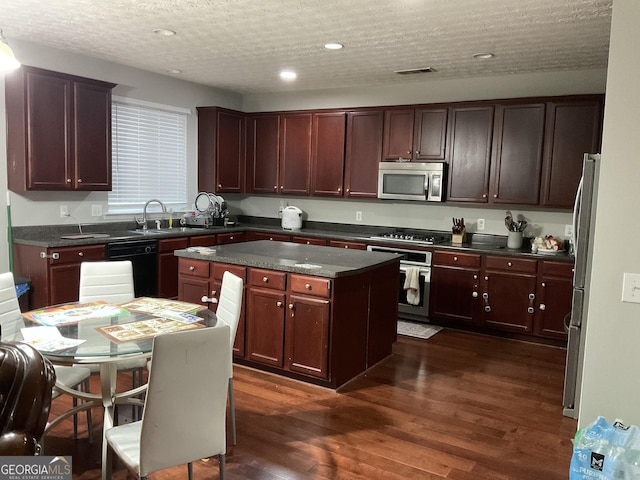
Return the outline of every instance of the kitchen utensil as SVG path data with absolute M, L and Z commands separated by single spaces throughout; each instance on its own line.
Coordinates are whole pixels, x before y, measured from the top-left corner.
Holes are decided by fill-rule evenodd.
M 507 210 L 506 213 L 505 221 L 505 225 L 508 231 L 512 231 L 513 227 L 513 219 L 511 211 Z

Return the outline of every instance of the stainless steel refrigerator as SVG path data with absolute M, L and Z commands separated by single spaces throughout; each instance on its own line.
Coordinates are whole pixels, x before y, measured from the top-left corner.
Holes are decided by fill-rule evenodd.
M 577 419 L 578 415 L 584 353 L 585 329 L 587 313 L 591 259 L 592 236 L 591 232 L 592 222 L 595 214 L 597 186 L 600 158 L 600 154 L 585 154 L 583 162 L 583 172 L 576 195 L 573 216 L 573 233 L 571 243 L 575 257 L 575 262 L 571 311 L 565 318 L 565 326 L 568 332 L 567 350 L 563 398 L 564 415 Z

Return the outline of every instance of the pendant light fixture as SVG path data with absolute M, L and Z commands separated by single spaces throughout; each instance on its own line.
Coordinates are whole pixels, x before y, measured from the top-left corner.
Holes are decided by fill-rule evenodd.
M 0 28 L 0 72 L 5 72 L 9 71 L 14 70 L 20 67 L 20 63 L 16 59 L 14 54 L 7 42 Z

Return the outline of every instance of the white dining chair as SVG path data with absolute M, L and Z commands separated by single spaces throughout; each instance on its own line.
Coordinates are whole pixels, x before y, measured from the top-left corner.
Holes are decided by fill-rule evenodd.
M 11 272 L 0 274 L 0 339 L 3 341 L 12 341 L 20 329 L 25 326 L 18 300 L 15 288 L 14 278 Z M 91 373 L 90 369 L 83 367 L 74 367 L 54 365 L 57 384 L 87 392 L 89 391 L 89 380 Z M 91 410 L 87 408 L 86 412 L 88 435 L 90 442 L 92 442 L 92 425 Z M 77 414 L 73 414 L 74 428 L 74 439 L 77 438 L 78 427 L 77 420 Z M 61 396 L 64 392 L 54 387 L 52 394 L 52 400 Z M 77 399 L 73 397 L 73 407 L 77 407 Z
M 220 296 L 218 302 L 216 313 L 218 325 L 227 325 L 230 329 L 230 353 L 228 390 L 229 400 L 229 409 L 231 422 L 232 438 L 232 444 L 236 445 L 237 441 L 235 408 L 233 382 L 233 347 L 237 331 L 242 306 L 243 294 L 243 280 L 229 271 L 225 271 L 222 280 Z
M 228 326 L 217 328 L 208 328 L 161 334 L 154 338 L 152 353 L 153 367 L 150 373 L 142 420 L 106 429 L 107 457 L 103 465 L 103 478 L 112 479 L 113 453 L 140 479 L 145 478 L 152 472 L 187 463 L 189 479 L 192 480 L 192 461 L 218 455 L 220 478 L 225 479 L 226 432 L 225 427 L 229 361 L 231 357 L 229 340 L 230 330 Z

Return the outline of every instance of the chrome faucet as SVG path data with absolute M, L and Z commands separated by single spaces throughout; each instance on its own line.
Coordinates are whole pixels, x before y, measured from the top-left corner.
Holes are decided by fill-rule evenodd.
M 144 207 L 143 212 L 143 216 L 142 220 L 138 220 L 140 219 L 134 217 L 137 223 L 142 226 L 143 231 L 146 232 L 147 230 L 147 207 L 148 207 L 150 203 L 155 202 L 159 204 L 162 208 L 162 213 L 167 213 L 167 210 L 164 204 L 159 200 L 155 199 L 150 199 L 152 200 L 147 201 Z

